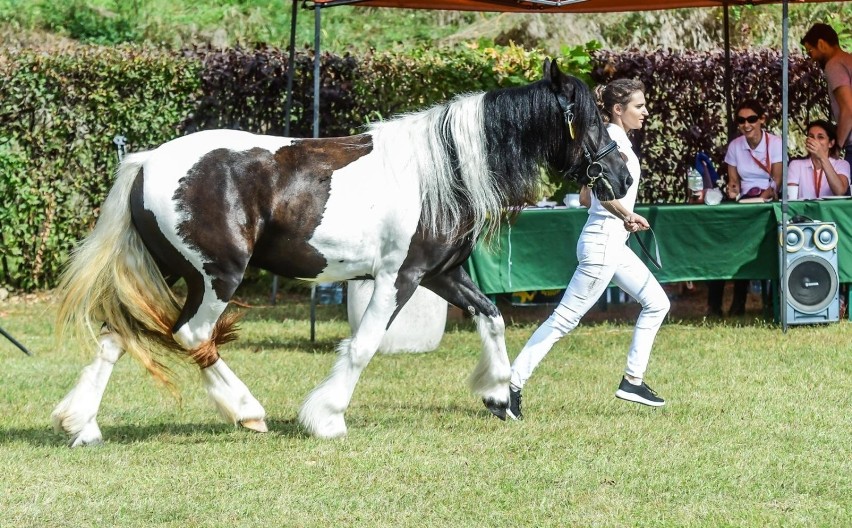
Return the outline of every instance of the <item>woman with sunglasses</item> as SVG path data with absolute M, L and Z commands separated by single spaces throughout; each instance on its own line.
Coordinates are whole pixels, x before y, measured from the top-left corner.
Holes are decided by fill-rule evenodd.
M 730 143 L 724 160 L 728 167 L 727 174 L 728 178 L 727 185 L 728 197 L 733 200 L 745 198 L 758 198 L 768 201 L 776 198 L 776 191 L 781 184 L 783 155 L 781 138 L 764 130 L 766 115 L 762 105 L 753 98 L 740 103 L 735 112 L 735 119 L 740 135 Z
M 643 380 L 654 339 L 670 307 L 668 297 L 648 268 L 626 244 L 631 232 L 649 229 L 647 220 L 632 211 L 636 199 L 640 177 L 640 164 L 627 133 L 641 128 L 648 114 L 642 82 L 630 79 L 617 79 L 604 86 L 597 86 L 595 94 L 610 137 L 615 141 L 634 180 L 625 197 L 609 202 L 601 202 L 587 189 L 581 195 L 581 200 L 589 209 L 589 217 L 581 233 L 577 246 L 578 265 L 558 306 L 552 314 L 532 335 L 513 363 L 511 371 L 509 417 L 521 420 L 521 390 L 533 371 L 559 339 L 574 329 L 589 309 L 594 305 L 612 281 L 642 305 L 627 357 L 627 366 L 615 395 L 622 400 L 658 407 L 665 403 Z
M 838 151 L 836 139 L 836 127 L 831 123 L 822 119 L 812 121 L 806 126 L 807 136 L 805 147 L 809 155 L 807 158 L 792 160 L 789 165 L 788 174 L 788 186 L 798 186 L 798 199 L 814 199 L 826 196 L 842 196 L 847 194 L 850 186 L 850 164 L 846 161 L 838 158 Z
M 766 113 L 761 103 L 753 99 L 748 99 L 740 103 L 736 109 L 735 119 L 740 135 L 729 144 L 724 161 L 727 165 L 727 194 L 729 199 L 737 201 L 748 199 L 756 201 L 770 201 L 775 199 L 782 180 L 782 166 L 783 160 L 782 141 L 780 137 L 769 133 L 763 128 L 766 121 Z M 725 281 L 708 281 L 708 315 L 719 317 L 723 316 L 722 305 Z M 733 296 L 728 315 L 735 316 L 744 316 L 749 284 L 749 280 L 735 280 Z

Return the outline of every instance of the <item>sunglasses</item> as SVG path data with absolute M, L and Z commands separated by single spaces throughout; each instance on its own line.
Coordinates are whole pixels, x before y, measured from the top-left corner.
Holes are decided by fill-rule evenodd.
M 757 122 L 760 118 L 758 115 L 751 115 L 746 117 L 742 116 L 736 116 L 735 120 L 737 124 L 743 124 L 747 122 L 751 124 L 753 124 Z

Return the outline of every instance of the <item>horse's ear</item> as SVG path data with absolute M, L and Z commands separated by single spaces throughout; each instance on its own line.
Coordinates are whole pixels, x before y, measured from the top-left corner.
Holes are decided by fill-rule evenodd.
M 558 92 L 564 84 L 564 75 L 560 69 L 556 60 L 551 60 L 550 58 L 546 58 L 544 62 L 544 71 L 543 78 L 551 83 Z

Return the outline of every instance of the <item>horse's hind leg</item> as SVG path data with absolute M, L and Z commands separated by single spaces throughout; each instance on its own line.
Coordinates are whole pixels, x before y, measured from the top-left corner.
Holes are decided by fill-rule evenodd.
M 204 295 L 195 295 L 200 287 L 188 281 L 189 292 L 174 335 L 175 340 L 188 351 L 200 369 L 202 381 L 208 395 L 222 417 L 228 421 L 258 432 L 267 432 L 264 407 L 254 397 L 248 388 L 232 371 L 218 353 L 218 345 L 229 338 L 225 335 L 230 332 L 233 320 L 222 316 L 228 303 L 219 300 L 212 288 L 204 288 Z M 231 280 L 232 286 L 225 292 L 228 299 L 232 294 L 240 280 Z
M 210 398 L 223 418 L 233 423 L 238 424 L 248 429 L 260 432 L 268 432 L 265 420 L 265 411 L 261 404 L 255 399 L 246 385 L 234 374 L 220 356 L 212 365 L 201 369 L 202 381 Z
M 343 340 L 338 348 L 338 357 L 330 375 L 307 396 L 299 411 L 299 420 L 312 435 L 322 438 L 335 438 L 345 435 L 347 430 L 344 417 L 344 413 L 348 406 L 360 375 L 376 352 L 396 310 L 407 302 L 418 284 L 414 283 L 397 288 L 394 277 L 380 274 L 376 279 L 373 295 L 357 329 L 351 338 Z
M 94 361 L 88 366 L 84 368 L 76 385 L 55 408 L 51 416 L 56 431 L 64 431 L 71 436 L 70 446 L 75 447 L 102 443 L 102 435 L 96 420 L 101 401 L 111 375 L 114 365 L 124 353 L 121 338 L 105 325 L 98 341 L 98 350 Z
M 440 275 L 433 276 L 423 280 L 420 284 L 441 296 L 452 304 L 466 311 L 477 318 L 477 327 L 483 346 L 481 356 L 469 380 L 472 391 L 482 398 L 488 410 L 501 419 L 505 419 L 509 396 L 510 365 L 505 343 L 505 326 L 504 321 L 498 309 L 474 284 L 466 272 L 459 266 Z

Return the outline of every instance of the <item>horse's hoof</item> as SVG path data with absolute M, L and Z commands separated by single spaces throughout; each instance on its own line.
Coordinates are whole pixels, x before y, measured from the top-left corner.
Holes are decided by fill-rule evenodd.
M 83 447 L 91 447 L 103 445 L 103 439 L 101 438 L 85 439 L 78 436 L 69 440 L 68 446 L 72 448 Z
M 260 433 L 265 433 L 269 431 L 264 419 L 247 419 L 239 422 L 241 426 L 247 429 Z
M 71 448 L 103 445 L 103 438 L 100 430 L 96 423 L 91 422 L 86 424 L 81 431 L 72 437 L 68 444 Z
M 506 420 L 507 416 L 506 412 L 508 404 L 505 402 L 499 402 L 491 398 L 487 399 L 483 398 L 483 403 L 490 412 L 495 416 L 501 420 Z

